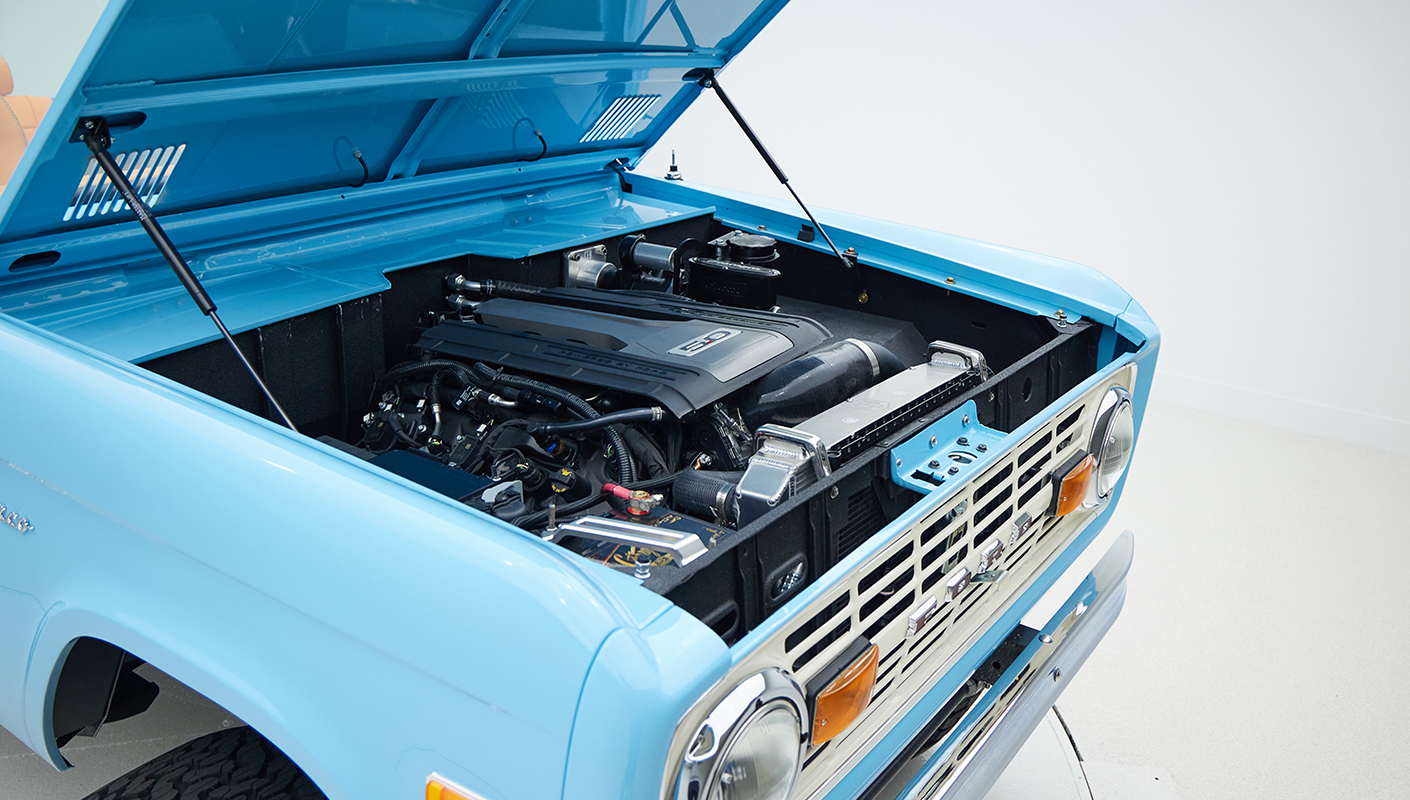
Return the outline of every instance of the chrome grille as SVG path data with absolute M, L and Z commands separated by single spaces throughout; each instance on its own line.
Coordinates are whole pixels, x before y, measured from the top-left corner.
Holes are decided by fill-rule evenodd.
M 838 585 L 836 594 L 824 600 L 831 614 L 828 632 L 853 622 L 835 636 L 820 630 L 804 631 L 806 624 L 786 627 L 783 636 L 800 636 L 795 650 L 809 656 L 793 661 L 798 679 L 805 684 L 860 634 L 877 644 L 883 654 L 869 708 L 847 733 L 831 742 L 825 751 L 812 751 L 794 796 L 800 799 L 814 793 L 876 734 L 880 733 L 973 634 L 998 613 L 1045 561 L 1075 535 L 1093 514 L 1083 510 L 1055 520 L 1044 516 L 1052 492 L 1044 476 L 1070 454 L 1070 448 L 1085 446 L 1097 402 L 1113 381 L 1130 385 L 1129 373 L 1122 371 L 1055 413 L 1047 423 L 1023 438 L 949 499 L 895 539 Z M 972 583 L 950 602 L 944 603 L 921 631 L 907 639 L 908 616 L 933 596 L 944 602 L 945 583 L 962 567 L 977 572 L 979 550 L 996 537 L 1006 548 L 995 568 L 1008 569 L 1009 577 L 1002 584 Z M 1037 521 L 1019 536 L 1013 523 L 1025 511 Z
M 789 667 L 804 686 L 861 635 L 873 641 L 882 653 L 869 707 L 847 731 L 820 747 L 810 749 L 792 800 L 817 800 L 874 745 L 1007 608 L 1096 513 L 1084 508 L 1057 520 L 1045 517 L 1051 493 L 1044 476 L 1086 442 L 1100 396 L 1112 385 L 1134 386 L 1134 366 L 1127 364 L 1094 381 L 1088 390 L 1020 438 L 1009 436 L 998 445 L 992 461 L 951 493 L 947 483 L 920 501 L 904 530 L 872 530 L 853 546 L 876 551 L 843 575 L 826 574 L 818 581 L 824 588 L 802 607 L 784 611 L 791 617 L 770 635 L 748 645 L 726 677 L 683 719 L 672 748 L 683 749 L 685 732 L 695 728 L 724 691 L 748 675 L 768 666 Z M 989 568 L 1009 571 L 1004 583 L 973 583 L 946 602 L 946 583 L 961 567 L 977 573 L 981 551 L 996 539 L 1004 544 L 1003 556 Z M 908 637 L 909 618 L 933 597 L 942 603 L 924 626 Z M 1014 522 L 1027 512 L 1036 521 L 1021 532 Z M 879 536 L 887 536 L 885 545 L 875 546 Z

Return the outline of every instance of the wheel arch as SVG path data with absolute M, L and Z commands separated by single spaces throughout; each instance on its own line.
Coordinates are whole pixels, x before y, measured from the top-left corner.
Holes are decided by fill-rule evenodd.
M 284 752 L 332 800 L 346 796 L 323 761 L 302 743 L 297 718 L 280 709 L 271 697 L 255 685 L 175 641 L 164 641 L 147 635 L 117 621 L 91 611 L 69 607 L 56 610 L 49 615 L 33 649 L 26 691 L 26 716 L 30 731 L 40 732 L 30 746 L 59 771 L 71 767 L 57 746 L 54 725 L 54 709 L 63 669 L 76 644 L 85 639 L 97 640 L 141 659 L 232 714 Z

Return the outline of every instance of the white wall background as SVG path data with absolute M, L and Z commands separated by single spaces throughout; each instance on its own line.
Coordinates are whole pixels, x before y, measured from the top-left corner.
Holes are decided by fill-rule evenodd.
M 808 202 L 1065 257 L 1104 270 L 1137 297 L 1163 328 L 1164 349 L 1155 392 L 1164 400 L 1410 455 L 1410 180 L 1410 5 L 1396 0 L 1189 0 L 1179 3 L 1121 0 L 938 0 L 794 0 L 723 76 L 725 86 Z M 0 52 L 12 63 L 19 93 L 53 94 L 102 6 L 100 0 L 0 0 Z M 704 96 L 641 166 L 644 172 L 663 173 L 672 147 L 688 180 L 785 197 L 715 98 Z

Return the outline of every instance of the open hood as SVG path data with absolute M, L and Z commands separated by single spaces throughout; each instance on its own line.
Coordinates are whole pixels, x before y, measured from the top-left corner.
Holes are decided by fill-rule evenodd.
M 617 158 L 635 162 L 702 90 L 686 74 L 724 66 L 787 1 L 783 0 L 114 0 L 102 18 L 0 200 L 0 243 L 49 238 L 133 220 L 73 132 L 81 117 L 107 118 L 114 134 L 112 153 L 159 216 L 237 204 L 266 204 L 296 195 L 337 197 L 388 184 L 533 162 L 560 162 L 567 174 L 607 169 Z

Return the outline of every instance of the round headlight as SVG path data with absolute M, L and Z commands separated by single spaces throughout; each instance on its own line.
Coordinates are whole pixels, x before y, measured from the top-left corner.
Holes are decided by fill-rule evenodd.
M 1108 499 L 1129 464 L 1135 441 L 1135 423 L 1129 392 L 1120 386 L 1108 390 L 1098 408 L 1089 449 L 1096 463 L 1096 472 L 1093 486 L 1098 504 Z
M 745 680 L 718 704 L 693 737 L 682 766 L 677 796 L 678 800 L 785 800 L 791 792 L 799 772 L 806 748 L 806 704 L 802 690 L 793 679 L 778 669 L 758 673 Z

